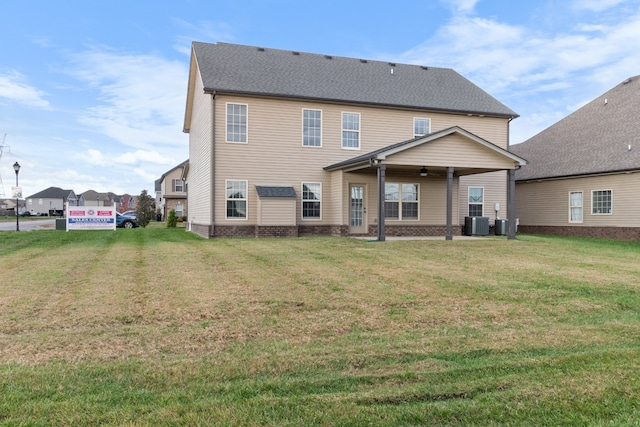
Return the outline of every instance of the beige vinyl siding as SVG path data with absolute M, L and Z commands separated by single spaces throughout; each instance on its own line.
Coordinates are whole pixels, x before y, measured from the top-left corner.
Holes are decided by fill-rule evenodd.
M 522 225 L 594 227 L 602 226 L 613 227 L 640 227 L 640 173 L 630 173 L 568 179 L 562 179 L 527 183 L 523 182 L 516 185 L 516 211 Z M 612 215 L 591 215 L 591 192 L 595 190 L 612 190 Z M 569 223 L 569 192 L 583 191 L 583 223 Z
M 296 199 L 290 198 L 258 198 L 258 225 L 265 226 L 292 226 L 296 225 Z
M 407 150 L 390 156 L 384 162 L 388 164 L 410 165 L 421 166 L 424 162 L 419 158 L 428 158 L 428 165 L 446 167 L 450 166 L 476 168 L 490 167 L 503 168 L 513 167 L 513 161 L 498 153 L 477 143 L 459 134 L 452 134 L 431 142 L 426 143 L 411 150 Z
M 211 156 L 212 152 L 212 96 L 203 92 L 203 85 L 198 71 L 193 96 L 193 109 L 191 113 L 192 120 L 190 125 L 189 138 L 189 174 L 188 178 L 189 190 L 189 195 L 187 203 L 188 221 L 198 224 L 212 225 L 211 194 L 212 160 Z M 222 196 L 224 199 L 224 179 L 222 185 Z
M 385 224 L 430 225 L 441 225 L 446 223 L 446 177 L 431 177 L 425 178 L 418 175 L 403 173 L 386 173 L 386 183 L 413 184 L 419 184 L 419 220 L 410 219 L 398 220 L 385 219 Z M 377 225 L 377 175 L 369 173 L 369 174 L 360 173 L 358 174 L 345 174 L 342 190 L 344 197 L 342 212 L 342 224 L 348 224 L 349 220 L 350 198 L 349 188 L 350 184 L 362 184 L 366 186 L 366 194 L 367 224 Z M 454 179 L 453 213 L 457 212 L 458 208 L 457 195 L 457 178 Z
M 368 202 L 375 200 L 376 188 L 375 173 L 363 180 L 356 174 L 344 173 L 342 182 L 332 182 L 332 174 L 324 171 L 324 167 L 385 146 L 413 138 L 413 118 L 417 116 L 431 118 L 431 132 L 457 125 L 497 145 L 507 147 L 507 119 L 495 119 L 433 113 L 323 103 L 223 95 L 216 96 L 216 192 L 216 223 L 225 223 L 224 200 L 224 179 L 248 179 L 248 193 L 250 210 L 247 225 L 257 224 L 255 185 L 291 185 L 298 189 L 300 181 L 322 183 L 323 192 L 323 217 L 319 224 L 336 224 L 335 212 L 341 212 L 342 223 L 347 224 L 348 210 L 348 182 L 366 182 L 368 186 Z M 248 105 L 248 144 L 236 144 L 221 142 L 225 140 L 226 102 L 243 103 Z M 318 109 L 323 111 L 322 122 L 322 147 L 305 147 L 301 145 L 302 109 Z M 341 148 L 342 111 L 360 113 L 360 150 L 346 150 Z M 345 191 L 341 196 L 336 195 L 334 189 L 339 186 Z M 367 215 L 375 214 L 375 210 L 368 209 Z M 298 223 L 300 223 L 300 212 L 298 208 Z M 336 196 L 344 198 L 339 201 Z
M 501 218 L 507 218 L 507 182 L 508 176 L 507 171 L 497 171 L 460 177 L 459 204 L 459 218 L 460 224 L 464 224 L 464 219 L 468 214 L 468 187 L 484 187 L 483 210 L 484 216 L 489 217 L 492 224 L 496 217 L 495 206 L 496 202 L 500 204 L 500 209 L 497 214 Z

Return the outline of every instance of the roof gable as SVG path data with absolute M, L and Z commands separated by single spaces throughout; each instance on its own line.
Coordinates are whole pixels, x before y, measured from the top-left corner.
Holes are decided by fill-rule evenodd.
M 205 91 L 321 100 L 333 102 L 366 104 L 402 108 L 409 108 L 469 114 L 473 113 L 503 117 L 517 117 L 516 113 L 452 69 L 421 66 L 264 48 L 223 43 L 214 44 L 194 42 L 192 54 L 195 58 L 191 63 L 192 68 L 197 64 Z
M 525 180 L 575 176 L 633 170 L 640 169 L 640 99 L 640 75 L 626 80 L 551 126 L 521 144 L 511 145 L 511 151 L 528 159 L 530 164 L 516 173 L 517 181 Z
M 325 170 L 330 171 L 350 167 L 365 166 L 369 164 L 373 161 L 383 161 L 389 159 L 393 163 L 393 156 L 400 154 L 424 145 L 440 145 L 444 138 L 451 136 L 459 136 L 471 142 L 472 144 L 492 153 L 499 159 L 504 160 L 512 164 L 522 165 L 526 164 L 526 160 L 480 137 L 457 126 L 453 126 L 436 132 L 398 143 L 325 167 Z M 443 148 L 451 153 L 451 148 L 448 143 Z M 468 164 L 462 166 L 469 167 L 481 166 Z M 465 144 L 465 150 L 469 149 L 468 144 Z M 448 164 L 442 166 L 456 166 Z

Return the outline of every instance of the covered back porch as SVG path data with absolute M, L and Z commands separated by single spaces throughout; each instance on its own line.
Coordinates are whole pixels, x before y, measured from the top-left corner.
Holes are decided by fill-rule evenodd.
M 445 235 L 445 239 L 452 241 L 454 234 L 459 234 L 460 224 L 458 217 L 458 186 L 460 177 L 490 172 L 505 171 L 508 228 L 507 235 L 509 239 L 515 239 L 515 170 L 526 164 L 526 160 L 459 127 L 455 126 L 434 133 L 392 145 L 323 168 L 332 174 L 332 187 L 343 195 L 342 224 L 348 224 L 348 235 L 370 235 L 375 232 L 375 238 L 380 241 L 386 240 L 388 223 L 393 230 L 404 230 L 405 235 L 427 227 Z

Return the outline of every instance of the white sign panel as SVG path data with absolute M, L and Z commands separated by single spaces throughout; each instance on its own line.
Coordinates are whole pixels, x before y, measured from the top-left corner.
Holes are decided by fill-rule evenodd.
M 116 213 L 115 206 L 72 206 L 67 208 L 66 219 L 66 230 L 116 230 Z
M 22 198 L 22 187 L 20 186 L 12 186 L 12 198 Z

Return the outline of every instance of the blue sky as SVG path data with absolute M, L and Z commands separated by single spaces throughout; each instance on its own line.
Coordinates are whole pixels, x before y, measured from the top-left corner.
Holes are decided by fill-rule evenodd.
M 1 3 L 2 29 L 0 48 L 0 139 L 6 146 L 0 162 L 1 194 L 11 198 L 11 186 L 15 185 L 14 161 L 22 165 L 19 177 L 25 197 L 54 185 L 80 193 L 89 189 L 137 195 L 144 189 L 152 193 L 154 180 L 188 157 L 188 136 L 182 132 L 191 41 L 225 42 L 327 54 L 453 68 L 521 115 L 511 125 L 511 144 L 524 141 L 627 78 L 640 74 L 640 0 L 422 0 L 388 2 L 335 0 L 316 2 L 305 0 L 158 0 L 66 1 L 32 0 L 24 2 L 8 1 Z

